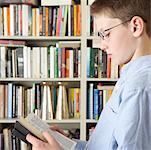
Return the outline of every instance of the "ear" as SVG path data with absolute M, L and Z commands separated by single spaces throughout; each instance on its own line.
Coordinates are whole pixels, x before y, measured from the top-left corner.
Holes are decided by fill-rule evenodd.
M 130 24 L 131 31 L 134 37 L 138 37 L 141 36 L 144 30 L 144 26 L 145 26 L 144 22 L 142 18 L 138 16 L 135 16 L 131 19 Z

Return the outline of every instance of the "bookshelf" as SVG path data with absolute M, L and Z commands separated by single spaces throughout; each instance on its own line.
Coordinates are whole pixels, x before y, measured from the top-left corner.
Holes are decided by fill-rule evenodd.
M 46 120 L 47 123 L 52 124 L 58 124 L 62 127 L 66 129 L 73 127 L 81 129 L 80 130 L 80 139 L 82 140 L 86 140 L 87 138 L 87 124 L 96 124 L 98 120 L 92 119 L 87 119 L 87 111 L 88 87 L 90 83 L 94 83 L 103 82 L 110 84 L 111 82 L 115 83 L 118 79 L 110 78 L 91 78 L 87 77 L 87 49 L 89 41 L 99 40 L 100 39 L 96 36 L 88 35 L 86 25 L 87 27 L 88 22 L 87 17 L 87 6 L 88 8 L 87 0 L 81 0 L 81 4 L 80 2 L 81 8 L 81 35 L 77 36 L 0 36 L 0 40 L 10 40 L 25 41 L 28 46 L 40 46 L 40 47 L 44 46 L 46 47 L 52 44 L 52 45 L 60 41 L 66 41 L 75 42 L 75 41 L 80 43 L 81 56 L 81 60 L 80 67 L 81 68 L 80 77 L 71 77 L 49 78 L 51 77 L 43 78 L 34 78 L 32 77 L 28 78 L 12 77 L 4 78 L 0 78 L 0 83 L 9 83 L 18 84 L 18 83 L 25 86 L 31 87 L 33 83 L 37 83 L 36 84 L 44 82 L 49 82 L 49 84 L 53 84 L 57 85 L 59 81 L 60 82 L 70 87 L 79 87 L 80 89 L 80 118 L 76 119 L 74 118 L 70 119 L 66 119 L 56 120 L 57 119 L 50 120 Z M 9 119 L 3 118 L 5 119 L 0 119 L 0 124 L 6 124 L 15 123 L 16 119 Z M 44 0 L 45 4 L 50 0 Z

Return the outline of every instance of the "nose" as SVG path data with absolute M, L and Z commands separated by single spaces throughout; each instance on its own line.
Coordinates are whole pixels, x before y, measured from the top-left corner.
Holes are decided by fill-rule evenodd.
M 101 40 L 100 47 L 101 50 L 106 51 L 108 48 L 107 42 L 105 40 Z

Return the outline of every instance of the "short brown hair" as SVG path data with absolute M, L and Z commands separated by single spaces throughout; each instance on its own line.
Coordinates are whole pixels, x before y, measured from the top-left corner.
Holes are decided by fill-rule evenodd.
M 151 13 L 150 9 L 151 5 L 151 0 L 95 0 L 93 4 L 91 6 L 91 14 L 95 15 L 96 14 L 100 13 L 104 13 L 112 17 L 119 18 L 120 20 L 125 21 L 130 19 L 134 16 L 139 16 L 143 19 L 146 24 L 146 31 L 149 37 L 151 37 Z

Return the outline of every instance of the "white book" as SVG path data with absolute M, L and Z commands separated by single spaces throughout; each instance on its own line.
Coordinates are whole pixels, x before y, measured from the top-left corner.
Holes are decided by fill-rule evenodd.
M 21 117 L 23 113 L 23 87 L 22 86 L 18 86 L 18 117 Z
M 40 78 L 40 47 L 33 47 L 32 60 L 33 65 L 31 66 L 33 66 L 32 71 L 33 69 L 33 78 Z
M 28 62 L 27 64 L 28 60 L 27 55 L 28 57 L 27 52 L 28 47 L 26 46 L 24 46 L 23 49 L 23 62 L 24 66 L 23 64 L 24 68 L 24 78 L 25 78 L 29 77 L 27 76 L 28 74 L 28 67 L 27 69 L 28 66 Z
M 8 96 L 7 94 L 8 100 L 8 106 L 7 104 L 8 112 L 8 118 L 12 118 L 12 100 L 13 92 L 12 94 L 13 90 L 12 92 L 13 86 L 13 84 L 12 83 L 8 83 Z
M 41 47 L 40 52 L 41 53 L 40 56 L 40 77 L 43 78 L 47 78 L 48 76 L 48 61 L 47 57 L 48 59 L 47 52 L 47 47 Z
M 47 87 L 48 86 L 44 85 L 43 90 L 42 104 L 42 120 L 46 120 L 47 118 Z
M 39 78 L 40 78 L 40 47 L 35 48 L 37 49 L 36 52 L 36 77 Z
M 35 69 L 36 65 L 36 47 L 33 47 L 32 50 L 32 58 L 31 56 L 32 60 L 32 78 L 36 78 L 36 67 Z
M 62 120 L 62 102 L 63 90 L 63 86 L 61 85 L 59 85 L 58 93 L 57 104 L 56 115 L 56 119 L 61 120 Z
M 92 82 L 89 86 L 89 119 L 93 119 L 93 100 L 94 90 L 93 92 L 94 88 L 94 84 Z
M 31 47 L 28 47 L 27 50 L 27 77 L 30 78 L 31 78 Z
M 50 78 L 54 78 L 54 63 L 55 51 L 55 47 L 51 46 L 50 49 Z
M 28 11 L 29 13 L 28 8 L 30 6 L 27 5 L 22 5 L 22 35 L 24 36 L 28 36 Z
M 6 47 L 0 47 L 0 67 L 1 65 L 0 70 L 1 74 L 1 78 L 5 78 L 6 76 L 6 54 L 7 50 Z
M 35 108 L 35 84 L 33 84 L 31 92 L 31 109 L 30 107 L 31 112 L 34 112 Z
M 73 4 L 73 0 L 41 0 L 41 6 L 49 6 L 62 5 L 72 5 Z
M 10 4 L 10 8 L 9 6 L 10 10 L 10 36 L 14 36 L 14 25 L 15 27 L 14 20 L 15 16 L 14 15 L 14 7 L 15 5 Z
M 107 100 L 107 90 L 105 88 L 103 91 L 103 109 L 105 107 Z
M 18 32 L 19 30 L 18 35 L 21 36 L 22 34 L 22 12 L 21 14 L 22 10 L 22 5 L 18 5 L 17 8 L 18 6 L 18 13 L 17 11 L 18 15 Z
M 87 17 L 86 31 L 86 35 L 89 36 L 90 36 L 90 6 L 88 4 L 86 7 L 87 11 L 87 15 L 86 13 Z
M 27 114 L 31 113 L 31 89 L 27 89 Z
M 51 91 L 49 86 L 47 86 L 47 93 L 48 95 L 47 100 L 48 104 L 47 102 L 47 109 L 48 107 L 47 111 L 48 115 L 47 113 L 47 119 L 53 119 L 53 115 L 52 102 L 52 96 Z

